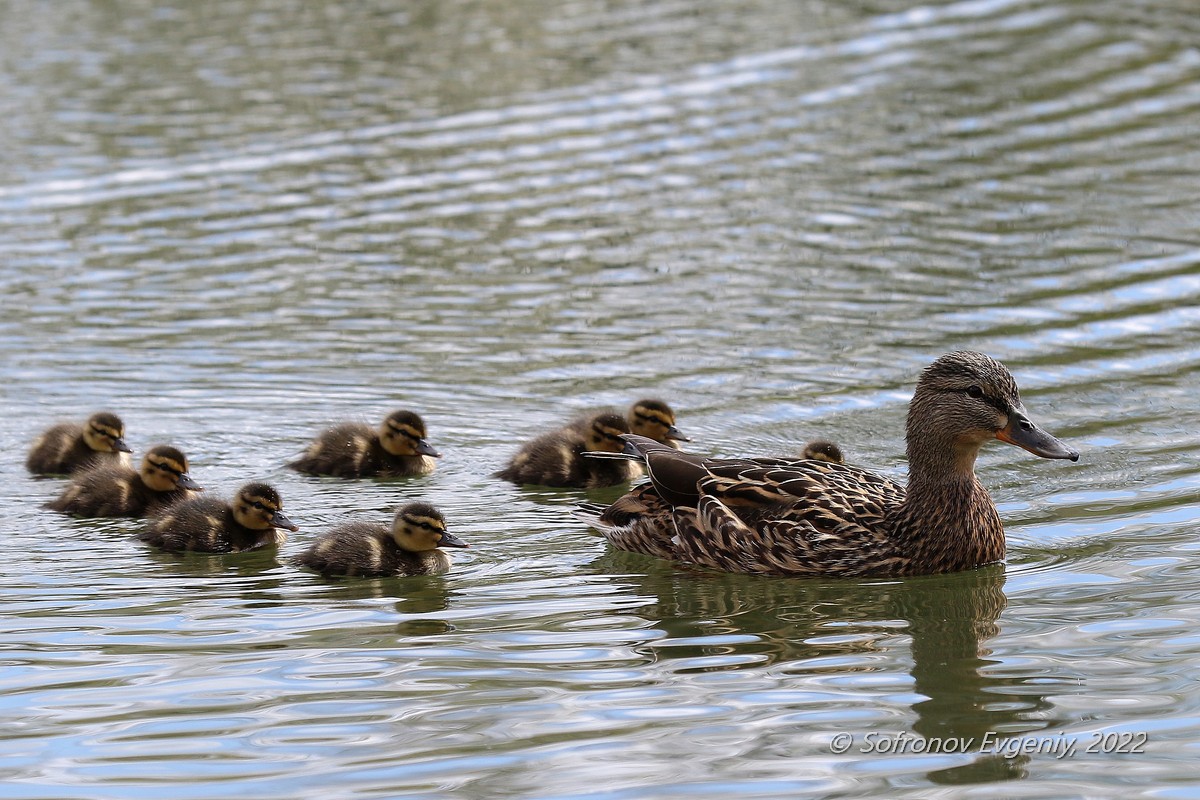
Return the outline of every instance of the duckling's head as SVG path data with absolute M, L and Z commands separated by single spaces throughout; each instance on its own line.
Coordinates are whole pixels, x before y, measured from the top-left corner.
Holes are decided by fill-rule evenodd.
M 396 456 L 414 456 L 423 455 L 438 458 L 441 454 L 426 441 L 426 427 L 421 417 L 411 411 L 399 410 L 388 416 L 380 426 L 379 433 L 382 446 L 389 453 Z
M 132 452 L 123 439 L 125 430 L 123 422 L 117 415 L 110 412 L 103 411 L 93 414 L 84 425 L 82 435 L 85 443 L 91 450 L 99 452 Z
M 668 404 L 658 399 L 642 399 L 633 404 L 628 413 L 628 419 L 632 433 L 650 438 L 662 443 L 669 443 L 669 440 L 691 441 L 688 437 L 682 434 L 675 425 L 675 414 Z
M 242 526 L 254 530 L 268 530 L 274 528 L 282 528 L 292 531 L 299 529 L 283 512 L 283 505 L 279 493 L 272 487 L 263 483 L 250 483 L 240 488 L 233 499 L 232 506 L 234 519 Z
M 1035 424 L 1024 409 L 1016 382 L 1005 365 L 986 355 L 970 351 L 957 351 L 942 356 L 923 371 L 910 405 L 906 427 L 910 465 L 914 467 L 930 461 L 950 459 L 950 472 L 971 471 L 980 446 L 992 438 L 1016 445 L 1044 458 L 1078 460 L 1079 454 Z
M 845 464 L 843 453 L 835 443 L 827 440 L 814 440 L 806 444 L 802 453 L 802 458 L 806 459 L 824 461 L 830 463 Z
M 616 413 L 606 412 L 592 416 L 586 420 L 583 430 L 586 441 L 586 450 L 593 451 L 624 452 L 625 442 L 620 437 L 631 432 L 626 420 Z
M 398 547 L 409 552 L 425 552 L 441 547 L 469 547 L 466 543 L 448 532 L 442 514 L 431 504 L 420 502 L 405 504 L 396 512 L 393 523 L 392 536 Z
M 171 446 L 160 445 L 152 448 L 145 456 L 142 463 L 140 473 L 143 483 L 153 491 L 166 492 L 178 489 L 203 490 L 189 475 L 187 459 L 181 451 Z

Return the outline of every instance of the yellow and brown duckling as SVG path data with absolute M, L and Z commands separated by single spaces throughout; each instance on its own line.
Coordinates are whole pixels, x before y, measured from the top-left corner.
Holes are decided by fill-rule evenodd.
M 103 464 L 77 474 L 60 496 L 46 504 L 47 508 L 80 517 L 140 517 L 188 498 L 193 492 L 202 489 L 188 474 L 188 463 L 184 453 L 173 447 L 160 444 L 147 452 L 138 471 L 122 464 Z
M 625 447 L 621 436 L 630 432 L 629 425 L 621 415 L 610 412 L 604 412 L 574 421 L 559 429 L 545 433 L 522 446 L 506 467 L 493 476 L 518 484 L 530 484 L 557 487 L 593 488 L 611 486 L 630 481 L 642 474 L 637 464 L 621 459 L 602 459 L 585 456 L 586 452 L 620 453 Z
M 449 570 L 452 558 L 439 548 L 450 547 L 467 548 L 467 544 L 447 531 L 444 517 L 433 505 L 415 501 L 398 509 L 390 527 L 381 523 L 353 522 L 341 525 L 326 533 L 294 560 L 297 564 L 325 575 L 384 577 L 441 574 Z
M 442 455 L 426 441 L 426 426 L 420 416 L 410 411 L 400 410 L 390 414 L 375 431 L 363 423 L 343 423 L 323 431 L 311 444 L 302 457 L 288 464 L 293 470 L 312 475 L 350 478 L 373 477 L 404 477 L 428 474 L 436 468 L 435 459 Z
M 631 406 L 627 415 L 631 433 L 649 438 L 677 449 L 681 448 L 678 441 L 692 441 L 677 428 L 675 414 L 669 405 L 662 400 L 647 398 L 638 401 Z
M 576 512 L 618 548 L 731 572 L 824 576 L 899 576 L 964 570 L 1001 560 L 1006 555 L 1003 527 L 994 503 L 973 472 L 976 457 L 983 444 L 995 438 L 1045 458 L 1078 460 L 1078 453 L 1036 425 L 1023 408 L 1016 382 L 1003 364 L 983 354 L 964 351 L 944 355 L 923 371 L 909 407 L 906 429 L 909 476 L 907 488 L 881 475 L 854 466 L 820 461 L 763 458 L 709 459 L 683 453 L 647 439 L 627 436 L 628 454 L 644 460 L 650 479 L 606 508 L 584 504 Z
M 801 453 L 801 459 L 816 460 L 837 464 L 845 464 L 845 458 L 839 446 L 831 441 L 818 439 L 808 442 Z
M 142 540 L 169 551 L 190 551 L 210 553 L 232 553 L 277 546 L 286 541 L 286 534 L 279 529 L 295 531 L 299 528 L 284 514 L 282 500 L 275 488 L 263 483 L 250 483 L 241 487 L 230 502 L 206 495 L 189 498 L 153 514 L 146 530 L 139 535 Z
M 82 425 L 75 423 L 63 423 L 55 425 L 45 431 L 36 439 L 27 456 L 26 465 L 30 472 L 37 475 L 67 475 L 101 464 L 128 464 L 128 454 L 130 450 L 124 440 L 124 423 L 117 415 L 103 410 L 92 415 Z

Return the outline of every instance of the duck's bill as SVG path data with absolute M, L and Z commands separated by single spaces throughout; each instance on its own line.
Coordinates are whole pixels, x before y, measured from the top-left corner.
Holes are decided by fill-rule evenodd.
M 670 439 L 680 441 L 691 442 L 692 440 L 681 432 L 678 428 L 673 425 L 671 425 L 668 429 L 665 435 L 667 439 Z
M 285 529 L 294 532 L 299 530 L 298 526 L 291 521 L 282 511 L 275 511 L 270 519 L 271 524 L 275 527 Z
M 1015 445 L 1043 458 L 1056 459 L 1067 459 L 1078 462 L 1079 453 L 1033 423 L 1021 408 L 1009 414 L 1009 424 L 996 434 L 996 438 L 1007 443 Z
M 195 491 L 203 491 L 203 487 L 198 484 L 189 474 L 185 472 L 179 475 L 177 482 L 177 487 L 180 488 Z
M 419 440 L 415 449 L 418 454 L 437 458 L 441 458 L 441 453 L 434 448 L 425 440 Z
M 112 441 L 112 447 L 113 451 L 118 452 L 131 453 L 132 451 L 122 438 L 118 437 Z
M 448 547 L 469 548 L 469 545 L 465 542 L 452 534 L 447 532 L 443 532 L 438 543 L 438 547 Z

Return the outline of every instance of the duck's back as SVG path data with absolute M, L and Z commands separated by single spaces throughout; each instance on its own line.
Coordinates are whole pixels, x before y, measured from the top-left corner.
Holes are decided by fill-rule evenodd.
M 709 463 L 709 476 L 700 480 L 696 508 L 676 508 L 674 545 L 681 560 L 726 571 L 804 575 L 850 575 L 893 574 L 904 557 L 892 537 L 889 517 L 905 499 L 905 487 L 881 475 L 854 466 L 810 460 L 750 459 Z
M 296 558 L 296 563 L 325 575 L 366 576 L 391 576 L 439 574 L 449 570 L 450 558 L 439 550 L 428 551 L 423 553 L 410 553 L 397 547 L 388 528 L 383 524 L 363 522 L 351 522 L 339 526 L 328 532 Z
M 82 517 L 141 517 L 154 510 L 166 507 L 187 497 L 191 493 L 181 489 L 168 492 L 155 492 L 145 485 L 136 471 L 121 464 L 102 464 L 77 474 L 71 483 L 59 497 L 47 503 L 46 508 Z
M 633 461 L 585 457 L 586 444 L 582 434 L 572 425 L 544 434 L 525 444 L 502 471 L 495 473 L 496 477 L 519 484 L 531 484 L 554 487 L 594 488 L 612 486 L 632 480 L 640 474 L 640 468 Z
M 71 474 L 104 464 L 125 465 L 125 460 L 122 453 L 96 451 L 89 447 L 84 439 L 82 425 L 63 422 L 48 429 L 40 435 L 31 448 L 26 461 L 26 467 L 32 473 L 40 475 L 62 475 Z
M 170 551 L 190 551 L 214 553 L 242 552 L 282 544 L 283 535 L 275 529 L 257 530 L 246 528 L 238 523 L 229 504 L 219 498 L 198 496 L 160 510 L 153 514 L 146 529 L 138 536 L 144 541 Z

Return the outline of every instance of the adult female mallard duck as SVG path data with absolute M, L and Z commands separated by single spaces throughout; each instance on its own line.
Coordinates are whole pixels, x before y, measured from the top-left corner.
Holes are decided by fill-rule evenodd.
M 625 459 L 607 460 L 585 457 L 584 452 L 620 453 L 625 446 L 621 436 L 630 432 L 627 421 L 616 413 L 604 412 L 571 423 L 559 429 L 545 433 L 524 445 L 504 469 L 493 476 L 518 484 L 531 484 L 555 487 L 596 488 L 616 485 L 630 481 L 642 473 L 637 464 Z
M 426 428 L 422 418 L 412 411 L 398 410 L 389 415 L 375 431 L 363 423 L 343 423 L 323 431 L 307 449 L 302 457 L 288 464 L 293 470 L 312 475 L 350 478 L 373 477 L 404 477 L 428 474 L 436 468 L 435 460 L 442 455 L 426 441 Z
M 201 496 L 190 498 L 158 512 L 153 516 L 147 529 L 139 535 L 142 540 L 169 551 L 191 551 L 211 553 L 240 552 L 279 545 L 286 541 L 286 535 L 277 529 L 295 531 L 299 529 L 283 512 L 283 504 L 279 494 L 273 487 L 263 483 L 250 483 L 240 488 L 231 503 L 215 497 Z
M 447 531 L 444 518 L 438 510 L 428 503 L 414 502 L 397 509 L 390 527 L 379 523 L 353 522 L 338 526 L 322 536 L 296 559 L 297 564 L 325 575 L 368 576 L 407 576 L 445 573 L 451 566 L 451 558 L 439 548 L 446 547 L 467 548 L 467 544 Z
M 678 441 L 692 441 L 676 427 L 676 416 L 669 405 L 662 400 L 647 398 L 635 402 L 630 408 L 627 415 L 631 433 L 649 438 L 677 449 L 680 447 Z
M 59 497 L 46 504 L 46 508 L 80 517 L 142 517 L 155 510 L 188 498 L 193 490 L 202 489 L 188 474 L 188 461 L 182 452 L 172 446 L 158 445 L 146 453 L 138 472 L 122 464 L 103 464 L 77 474 L 72 482 Z
M 898 576 L 964 570 L 1003 559 L 1006 550 L 1003 529 L 996 507 L 972 470 L 982 444 L 993 438 L 1018 446 L 1044 458 L 1078 460 L 1078 453 L 1034 424 L 1023 407 L 1015 380 L 1000 362 L 977 352 L 954 352 L 938 359 L 922 373 L 909 407 L 906 428 L 909 474 L 908 489 L 885 477 L 854 466 L 820 461 L 761 458 L 709 459 L 686 454 L 646 439 L 626 435 L 627 455 L 644 460 L 650 479 L 606 508 L 585 504 L 577 512 L 619 548 L 731 572 L 795 575 L 850 576 Z
M 110 412 L 103 411 L 92 414 L 84 424 L 64 423 L 53 426 L 45 431 L 36 439 L 27 456 L 26 465 L 30 472 L 37 475 L 60 475 L 71 474 L 103 463 L 114 464 L 127 464 L 130 450 L 124 440 L 124 424 L 118 416 Z

